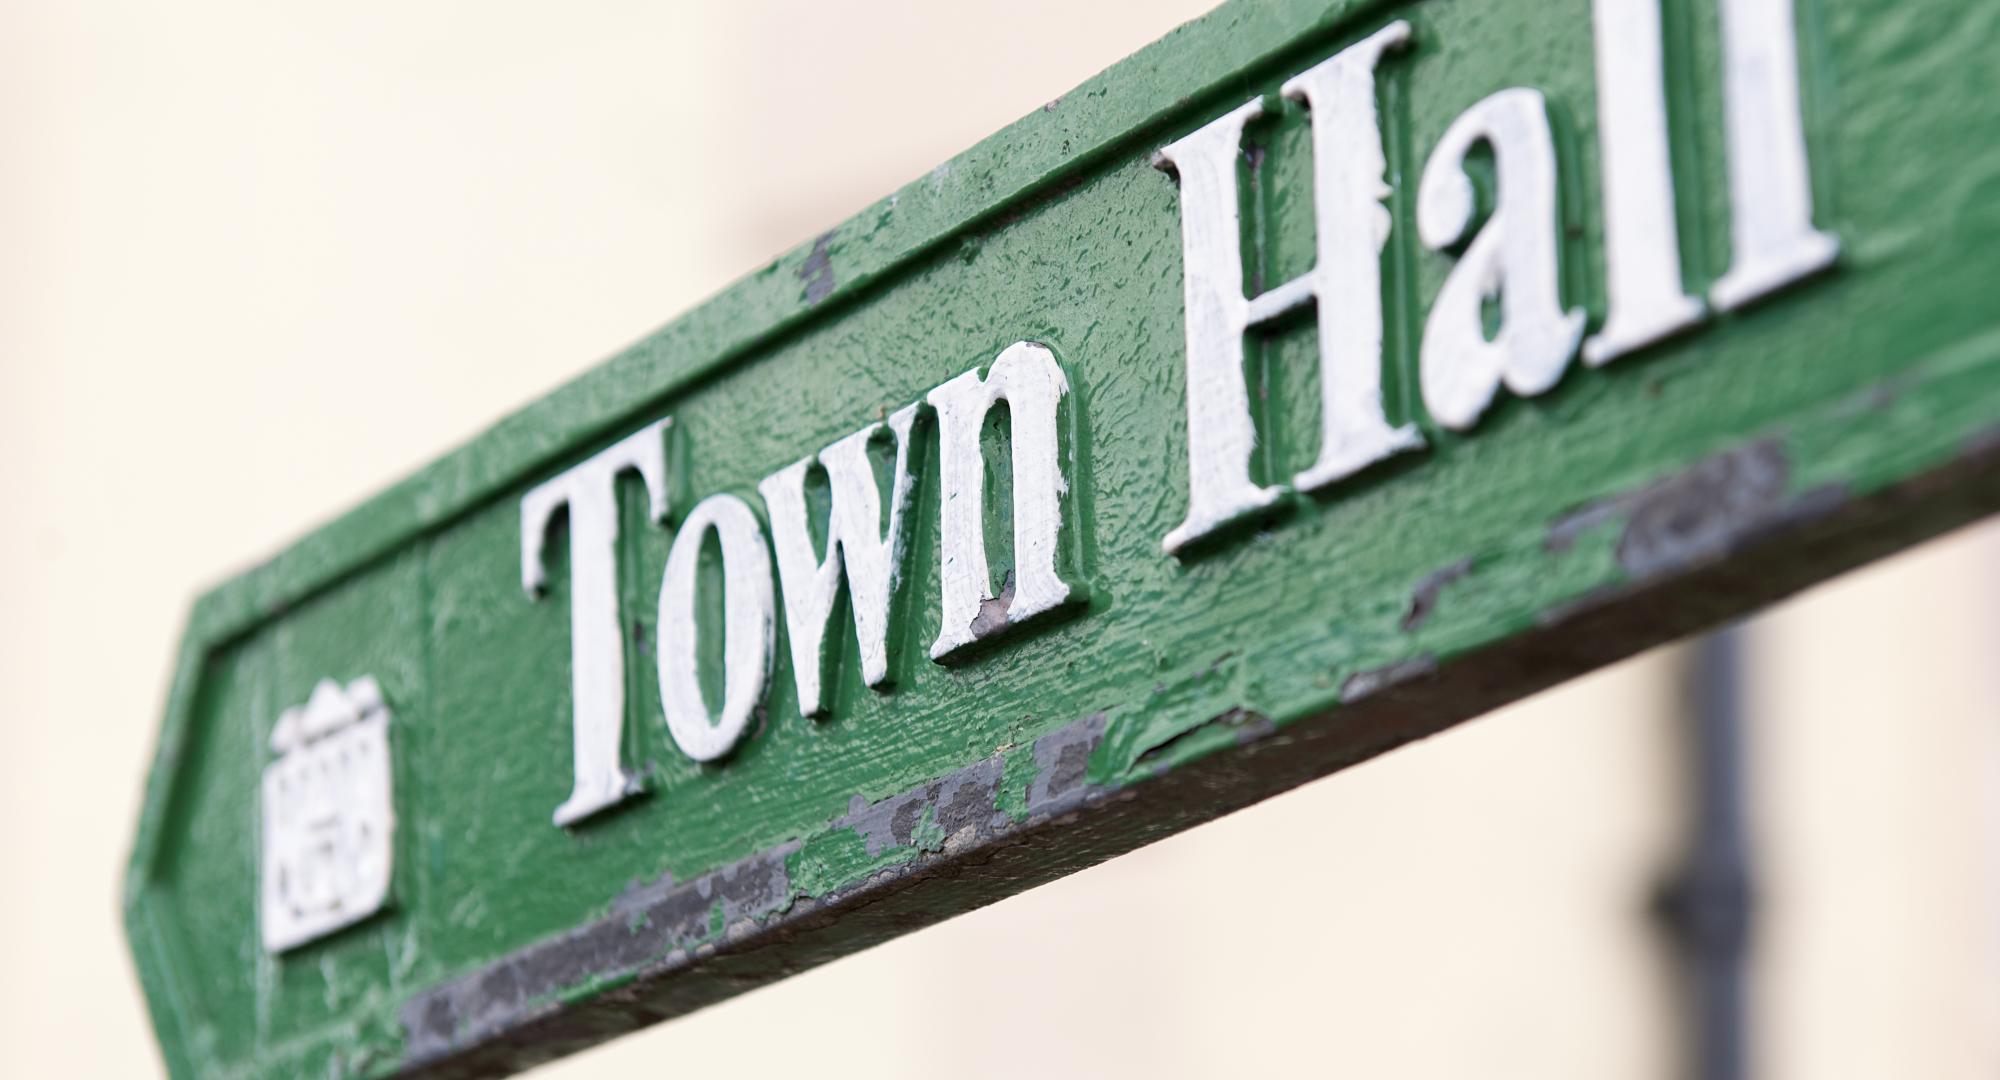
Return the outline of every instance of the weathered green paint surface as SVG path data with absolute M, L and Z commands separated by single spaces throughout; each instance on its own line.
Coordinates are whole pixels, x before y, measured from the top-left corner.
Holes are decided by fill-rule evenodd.
M 1836 271 L 1599 371 L 1577 366 L 1545 397 L 1503 400 L 1463 436 L 1429 423 L 1416 396 L 1416 337 L 1451 260 L 1419 249 L 1411 222 L 1414 176 L 1445 126 L 1469 104 L 1510 85 L 1546 91 L 1562 146 L 1568 299 L 1601 317 L 1605 302 L 1588 0 L 1239 0 L 1153 46 L 771 266 L 198 603 L 185 638 L 127 885 L 127 925 L 168 1064 L 177 1076 L 468 1075 L 504 1071 L 684 1011 L 1060 875 L 1456 722 L 1534 689 L 1728 616 L 2000 506 L 2000 95 L 2000 7 L 1949 0 L 1800 0 L 1800 44 L 1819 222 L 1844 243 Z M 758 480 L 1020 341 L 1047 342 L 1072 378 L 1073 539 L 1090 599 L 1072 615 L 947 668 L 924 657 L 938 626 L 936 445 L 923 440 L 911 567 L 901 598 L 892 693 L 861 687 L 848 629 L 830 720 L 799 719 L 781 630 L 767 717 L 725 765 L 695 765 L 666 738 L 649 644 L 670 532 L 648 522 L 636 483 L 624 490 L 620 587 L 631 632 L 626 760 L 647 777 L 648 795 L 568 831 L 548 822 L 570 783 L 567 541 L 556 531 L 549 598 L 530 604 L 519 587 L 520 493 L 643 423 L 671 413 L 678 513 L 716 491 L 755 499 Z M 1423 424 L 1430 448 L 1316 498 L 1295 497 L 1248 534 L 1182 562 L 1159 551 L 1187 504 L 1179 209 L 1174 182 L 1148 164 L 1158 147 L 1399 16 L 1416 25 L 1416 46 L 1383 67 L 1395 228 L 1387 250 L 1389 413 Z M 272 722 L 325 676 L 380 678 L 395 708 L 396 872 L 388 911 L 276 958 L 257 940 L 258 779 Z M 1729 261 L 1714 4 L 1669 2 L 1682 228 L 1692 285 L 1712 283 Z M 1270 282 L 1307 270 L 1313 242 L 1305 119 L 1295 107 L 1260 129 L 1249 265 Z M 1252 347 L 1266 474 L 1285 477 L 1312 462 L 1317 430 L 1314 329 L 1305 318 Z

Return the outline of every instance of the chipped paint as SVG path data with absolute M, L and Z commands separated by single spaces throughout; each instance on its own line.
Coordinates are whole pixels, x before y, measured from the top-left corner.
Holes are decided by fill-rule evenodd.
M 1076 796 L 1086 793 L 1090 760 L 1102 742 L 1107 722 L 1107 714 L 1099 711 L 1039 738 L 1033 743 L 1032 758 L 1038 770 L 1028 789 L 1027 804 L 1029 813 L 1048 813 Z
M 1612 523 L 1623 523 L 1616 549 L 1617 564 L 1632 581 L 1646 580 L 1722 557 L 1734 546 L 1786 520 L 1805 521 L 1826 515 L 1850 498 L 1841 485 L 1826 485 L 1796 496 L 1791 490 L 1792 471 L 1785 451 L 1778 441 L 1766 439 L 1700 461 L 1686 469 L 1628 494 L 1602 500 L 1558 519 L 1549 529 L 1543 546 L 1555 555 L 1571 551 L 1581 536 Z
M 1273 732 L 1277 727 L 1269 717 L 1243 707 L 1232 707 L 1206 720 L 1175 733 L 1145 748 L 1134 761 L 1129 771 L 1135 774 L 1162 775 L 1183 762 L 1213 751 L 1218 746 L 1243 746 Z
M 1012 570 L 1004 575 L 1002 587 L 995 596 L 980 601 L 977 615 L 968 625 L 969 632 L 974 640 L 981 640 L 1005 630 L 1010 626 L 1009 615 L 1015 596 L 1015 585 Z
M 405 1036 L 405 1066 L 420 1066 L 486 1042 L 526 1020 L 547 1014 L 564 996 L 591 985 L 661 974 L 686 966 L 699 948 L 717 941 L 716 921 L 726 929 L 784 910 L 793 900 L 784 861 L 799 845 L 789 843 L 680 886 L 664 883 L 622 894 L 605 917 L 532 946 L 480 970 L 414 996 L 400 1010 Z
M 1781 507 L 1787 490 L 1788 464 L 1781 448 L 1765 440 L 1742 450 L 1715 456 L 1637 496 L 1629 507 L 1626 527 L 1617 549 L 1619 564 L 1634 578 L 1644 578 L 1721 553 L 1752 524 L 1766 520 Z
M 933 826 L 946 840 L 967 828 L 998 828 L 1006 822 L 997 805 L 1003 763 L 999 756 L 982 760 L 927 785 L 872 804 L 856 795 L 848 813 L 835 826 L 851 830 L 865 840 L 869 857 L 879 857 L 886 849 L 912 846 L 920 824 Z
M 486 967 L 409 998 L 399 1010 L 407 1049 L 402 1068 L 416 1072 L 437 1064 L 455 1070 L 454 1056 L 554 1014 L 560 1002 L 590 988 L 669 978 L 732 949 L 753 947 L 785 932 L 788 922 L 819 917 L 823 902 L 854 898 L 854 886 L 880 888 L 929 868 L 922 855 L 962 856 L 1006 838 L 1012 832 L 1065 815 L 1110 791 L 1085 783 L 1086 764 L 1102 738 L 1106 717 L 1097 712 L 1042 736 L 1031 747 L 1036 772 L 1027 790 L 1027 816 L 1018 821 L 1000 808 L 1004 757 L 990 757 L 893 796 L 871 802 L 856 795 L 848 813 L 831 823 L 827 832 L 850 832 L 863 840 L 870 860 L 899 848 L 914 848 L 912 861 L 864 875 L 846 887 L 813 898 L 795 887 L 787 866 L 805 843 L 792 840 L 681 885 L 668 878 L 645 884 L 634 883 L 613 900 L 606 915 L 578 929 L 550 937 Z
M 1406 632 L 1416 631 L 1428 619 L 1445 589 L 1467 577 L 1473 569 L 1474 560 L 1469 557 L 1457 561 L 1426 576 L 1413 590 L 1408 611 L 1401 622 L 1402 629 Z
M 1403 684 L 1434 674 L 1438 667 L 1436 659 L 1429 655 L 1422 655 L 1381 667 L 1354 673 L 1346 678 L 1341 687 L 1339 699 L 1342 704 L 1353 704 Z
M 832 294 L 837 286 L 832 264 L 831 249 L 834 233 L 829 231 L 816 239 L 806 259 L 797 271 L 797 275 L 804 283 L 804 298 L 808 305 L 816 306 Z

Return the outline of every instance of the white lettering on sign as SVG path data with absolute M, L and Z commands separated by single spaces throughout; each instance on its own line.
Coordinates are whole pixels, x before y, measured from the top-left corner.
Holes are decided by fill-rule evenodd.
M 1461 113 L 1432 150 L 1417 191 L 1417 228 L 1425 247 L 1446 254 L 1464 247 L 1425 320 L 1417 379 L 1430 419 L 1447 430 L 1472 429 L 1502 386 L 1523 397 L 1545 393 L 1559 382 L 1579 349 L 1594 368 L 1696 326 L 1707 312 L 1683 281 L 1665 86 L 1666 63 L 1659 0 L 1593 0 L 1608 304 L 1602 327 L 1586 342 L 1587 312 L 1564 304 L 1561 283 L 1560 165 L 1543 95 L 1529 88 L 1501 90 Z M 1181 205 L 1186 363 L 1188 515 L 1162 542 L 1170 555 L 1280 500 L 1287 488 L 1253 480 L 1250 467 L 1258 442 L 1244 371 L 1244 333 L 1306 302 L 1318 303 L 1323 426 L 1317 463 L 1290 481 L 1300 491 L 1323 487 L 1424 441 L 1414 425 L 1391 427 L 1383 411 L 1381 256 L 1388 233 L 1383 143 L 1374 101 L 1375 73 L 1389 49 L 1408 44 L 1412 30 L 1400 20 L 1284 84 L 1283 94 L 1311 110 L 1318 262 L 1311 274 L 1246 299 L 1238 171 L 1244 129 L 1266 112 L 1258 97 L 1163 148 L 1155 162 L 1178 175 Z M 1728 131 L 1733 262 L 1708 295 L 1718 309 L 1734 308 L 1823 269 L 1837 256 L 1837 240 L 1815 228 L 1799 89 L 1793 0 L 1719 0 L 1723 33 L 1723 92 Z M 1466 169 L 1469 154 L 1482 146 L 1494 155 L 1493 209 L 1480 220 L 1481 193 Z
M 1435 421 L 1456 431 L 1472 427 L 1502 384 L 1523 397 L 1543 393 L 1558 383 L 1584 332 L 1585 313 L 1564 310 L 1559 296 L 1558 253 L 1560 246 L 1556 156 L 1542 95 L 1531 89 L 1502 90 L 1468 109 L 1448 128 L 1425 168 L 1418 195 L 1417 221 L 1420 238 L 1430 249 L 1441 252 L 1461 242 L 1475 217 L 1479 197 L 1465 167 L 1466 155 L 1480 142 L 1492 147 L 1496 177 L 1495 207 L 1445 282 L 1425 325 L 1421 357 L 1421 384 L 1425 404 Z M 1487 304 L 1498 302 L 1499 328 L 1489 335 L 1485 321 Z
M 1659 0 L 1593 0 L 1598 100 L 1598 138 L 1601 151 L 1608 313 L 1602 329 L 1583 345 L 1583 359 L 1595 367 L 1696 325 L 1706 316 L 1702 302 L 1685 294 L 1671 162 Z
M 624 768 L 622 750 L 625 703 L 625 642 L 619 608 L 616 551 L 618 535 L 617 478 L 629 471 L 640 475 L 648 493 L 652 520 L 664 524 L 671 506 L 665 462 L 665 435 L 671 421 L 664 419 L 646 427 L 581 464 L 530 491 L 522 500 L 522 584 L 532 598 L 545 591 L 544 543 L 556 511 L 567 506 L 570 539 L 573 784 L 570 796 L 553 812 L 556 825 L 568 826 L 618 803 L 642 789 L 640 779 Z
M 892 611 L 903 581 L 909 501 L 915 485 L 913 455 L 923 409 L 935 412 L 939 451 L 940 629 L 930 655 L 942 663 L 970 645 L 1053 612 L 1082 595 L 1062 574 L 1063 501 L 1068 489 L 1060 411 L 1070 386 L 1052 351 L 1036 343 L 1020 342 L 1003 349 L 986 372 L 967 371 L 892 415 L 766 477 L 758 487 L 771 517 L 801 715 L 824 715 L 829 625 L 845 580 L 860 648 L 862 677 L 871 688 L 888 683 Z M 659 591 L 657 672 L 666 730 L 685 756 L 704 763 L 724 759 L 747 735 L 766 700 L 775 649 L 776 601 L 771 556 L 755 511 L 736 495 L 714 495 L 678 524 Z M 537 597 L 545 585 L 544 538 L 557 508 L 567 505 L 571 522 L 574 784 L 571 796 L 556 812 L 557 824 L 569 825 L 641 791 L 641 780 L 623 767 L 624 647 L 616 602 L 617 477 L 636 471 L 647 484 L 654 520 L 666 521 L 668 503 L 662 419 L 528 493 L 522 502 L 524 586 Z M 1004 403 L 1009 423 L 1013 551 L 1007 586 L 995 590 L 986 543 L 987 461 L 981 436 L 990 412 Z M 699 608 L 701 551 L 712 534 L 721 552 L 723 587 L 722 704 L 713 711 L 701 688 Z M 823 555 L 815 555 L 806 486 L 815 459 L 827 474 L 830 507 Z M 885 520 L 871 445 L 886 437 L 894 441 Z
M 709 762 L 725 757 L 741 741 L 765 695 L 774 647 L 775 607 L 770 559 L 755 513 L 740 497 L 715 494 L 698 505 L 681 525 L 670 550 L 659 597 L 659 686 L 668 730 L 677 746 L 694 761 Z M 700 684 L 698 661 L 699 631 L 696 610 L 701 550 L 711 530 L 719 543 L 724 581 L 723 703 L 719 716 L 712 717 Z
M 364 676 L 343 687 L 330 679 L 319 682 L 306 704 L 284 711 L 268 740 L 277 757 L 263 772 L 261 790 L 260 936 L 267 952 L 283 952 L 349 926 L 383 908 L 388 900 L 393 864 L 394 818 L 388 729 L 391 718 L 376 680 Z
M 830 487 L 830 506 L 823 557 L 816 558 L 807 518 L 806 481 L 815 458 L 807 457 L 766 478 L 758 487 L 770 517 L 801 716 L 819 716 L 826 711 L 822 688 L 830 651 L 827 631 L 845 578 L 865 684 L 881 687 L 889 678 L 888 635 L 893 595 L 901 579 L 906 552 L 906 506 L 915 481 L 910 468 L 911 435 L 921 407 L 913 404 L 894 413 L 886 424 L 874 423 L 826 448 L 817 457 Z M 869 448 L 885 431 L 893 433 L 894 447 L 886 524 Z
M 972 370 L 931 391 L 927 400 L 937 413 L 940 451 L 940 567 L 942 598 L 940 631 L 929 653 L 940 662 L 983 638 L 1055 610 L 1070 601 L 1075 591 L 1058 574 L 1061 497 L 1067 490 L 1060 454 L 1058 407 L 1070 388 L 1051 351 L 1042 346 L 1022 341 L 1003 350 L 984 379 Z M 980 434 L 989 410 L 1004 400 L 1011 419 L 1014 563 L 1011 589 L 994 590 L 985 542 L 985 461 Z
M 1237 168 L 1245 126 L 1265 113 L 1259 97 L 1162 150 L 1155 163 L 1179 174 L 1183 226 L 1190 506 L 1186 521 L 1167 535 L 1163 547 L 1171 554 L 1278 500 L 1284 489 L 1254 483 L 1249 470 L 1257 439 L 1245 378 L 1245 331 L 1307 303 L 1317 303 L 1322 407 L 1318 462 L 1292 479 L 1301 491 L 1325 487 L 1395 453 L 1424 446 L 1414 425 L 1391 426 L 1382 404 L 1383 322 L 1381 255 L 1392 225 L 1387 208 L 1386 160 L 1377 119 L 1375 70 L 1385 52 L 1409 41 L 1410 25 L 1397 22 L 1284 84 L 1281 95 L 1308 107 L 1312 131 L 1317 258 L 1313 271 L 1252 298 L 1245 298 Z
M 936 431 L 938 606 L 931 660 L 956 663 L 982 644 L 1085 598 L 1066 558 L 1074 401 L 1067 373 L 1048 346 L 1019 340 L 993 358 L 759 482 L 772 541 L 750 501 L 718 493 L 699 503 L 675 533 L 659 588 L 657 673 L 667 736 L 692 761 L 719 762 L 738 748 L 764 714 L 774 666 L 779 589 L 800 716 L 821 718 L 834 708 L 841 596 L 849 600 L 863 684 L 885 689 L 896 666 L 898 594 L 910 579 L 914 496 L 926 432 Z M 1416 241 L 1450 265 L 1415 346 L 1415 382 L 1428 422 L 1445 431 L 1471 431 L 1504 389 L 1526 399 L 1551 391 L 1578 357 L 1595 368 L 1686 331 L 1831 265 L 1839 243 L 1814 225 L 1791 0 L 1720 0 L 1732 248 L 1729 270 L 1703 290 L 1688 280 L 1681 254 L 1660 0 L 1592 0 L 1605 261 L 1604 318 L 1588 338 L 1590 314 L 1563 296 L 1562 154 L 1541 90 L 1505 88 L 1468 106 L 1428 149 L 1413 195 Z M 1310 126 L 1314 268 L 1253 297 L 1245 293 L 1242 169 L 1246 132 L 1274 104 L 1257 96 L 1163 147 L 1153 163 L 1178 177 L 1185 328 L 1188 510 L 1161 543 L 1174 556 L 1296 493 L 1319 491 L 1427 442 L 1417 422 L 1391 423 L 1385 403 L 1385 255 L 1392 234 L 1390 164 L 1377 96 L 1381 68 L 1413 41 L 1411 25 L 1397 20 L 1281 84 L 1279 98 L 1298 105 Z M 559 509 L 570 519 L 573 779 L 555 822 L 570 826 L 639 792 L 642 781 L 623 766 L 626 644 L 617 602 L 618 478 L 631 471 L 644 483 L 655 523 L 669 518 L 664 419 L 528 492 L 522 503 L 522 582 L 532 596 L 543 592 L 545 541 Z M 1266 483 L 1252 474 L 1259 439 L 1245 367 L 1247 335 L 1308 304 L 1315 306 L 1320 416 L 1316 457 L 1296 475 Z M 721 667 L 719 707 L 703 689 L 703 632 L 721 633 Z M 296 911 L 328 906 L 296 869 L 285 880 Z M 984 433 L 1004 405 L 1009 453 L 989 461 Z M 703 551 L 720 550 L 720 596 L 703 597 Z M 997 584 L 989 537 L 1011 536 L 1008 568 Z M 814 527 L 818 472 L 825 476 L 823 540 Z M 991 506 L 988 480 L 1005 476 L 1011 500 Z M 698 625 L 704 599 L 724 612 L 719 628 Z
M 1800 101 L 1795 23 L 1792 0 L 1721 0 L 1725 118 L 1729 155 L 1733 259 L 1730 269 L 1713 287 L 1709 296 L 1720 309 L 1735 309 L 1831 265 L 1839 253 L 1837 239 L 1813 227 L 1813 200 Z

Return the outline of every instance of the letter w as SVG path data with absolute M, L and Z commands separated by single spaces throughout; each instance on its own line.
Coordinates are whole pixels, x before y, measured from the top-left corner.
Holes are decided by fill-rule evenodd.
M 818 559 L 808 523 L 805 484 L 814 457 L 807 457 L 767 477 L 758 487 L 770 515 L 801 716 L 822 716 L 827 710 L 822 681 L 829 665 L 828 628 L 845 575 L 866 685 L 876 687 L 888 680 L 888 626 L 894 592 L 901 579 L 905 554 L 905 508 L 914 483 L 909 462 L 911 435 L 920 406 L 912 404 L 891 415 L 886 424 L 897 442 L 886 533 L 883 528 L 880 496 L 868 446 L 885 426 L 878 422 L 825 448 L 816 458 L 827 473 L 831 497 L 824 557 Z

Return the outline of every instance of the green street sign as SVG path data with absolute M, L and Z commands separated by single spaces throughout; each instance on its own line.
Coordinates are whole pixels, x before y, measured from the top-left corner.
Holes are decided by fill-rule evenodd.
M 499 1075 L 705 1005 L 1117 855 L 1663 641 L 1701 629 L 2000 507 L 2000 272 L 1999 61 L 1958 0 L 1236 0 L 895 193 L 199 602 L 184 640 L 127 881 L 126 924 L 167 1062 L 177 1077 Z

